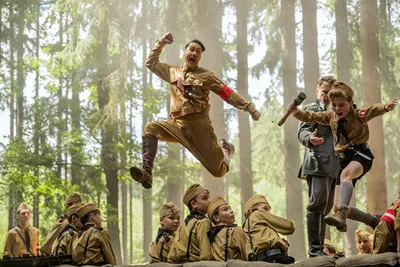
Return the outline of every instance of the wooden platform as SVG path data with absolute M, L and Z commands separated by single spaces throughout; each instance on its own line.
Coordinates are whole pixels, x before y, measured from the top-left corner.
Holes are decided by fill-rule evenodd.
M 318 257 L 297 262 L 293 264 L 287 265 L 273 263 L 255 262 L 248 262 L 236 260 L 231 260 L 227 262 L 204 261 L 181 264 L 175 264 L 159 263 L 148 265 L 118 265 L 118 267 L 126 267 L 131 266 L 140 267 L 144 266 L 159 267 L 277 267 L 281 266 L 300 267 L 300 266 L 307 267 L 321 266 L 326 267 L 367 267 L 365 266 L 383 267 L 400 266 L 400 254 L 392 253 L 383 253 L 385 254 L 373 255 L 358 255 L 345 258 L 334 259 L 331 257 Z M 72 267 L 72 265 L 62 265 L 58 267 Z

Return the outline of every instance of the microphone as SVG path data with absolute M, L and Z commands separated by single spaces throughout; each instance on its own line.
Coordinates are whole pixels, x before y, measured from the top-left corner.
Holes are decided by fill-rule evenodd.
M 297 107 L 298 106 L 306 99 L 306 94 L 302 92 L 300 92 L 294 100 L 293 103 L 293 105 Z M 286 120 L 289 116 L 291 114 L 290 111 L 287 111 L 285 115 L 279 120 L 278 125 L 279 126 L 283 125 L 284 124 Z

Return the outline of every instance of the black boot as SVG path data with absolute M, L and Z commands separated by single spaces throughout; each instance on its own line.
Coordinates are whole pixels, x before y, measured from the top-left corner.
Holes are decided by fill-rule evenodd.
M 326 255 L 323 251 L 323 238 L 321 241 L 321 227 L 322 215 L 321 213 L 309 212 L 307 215 L 308 240 L 309 246 L 308 251 L 309 257 L 325 256 Z
M 130 170 L 131 177 L 136 181 L 142 184 L 143 188 L 150 189 L 152 186 L 152 172 L 153 164 L 155 157 L 157 151 L 158 141 L 157 137 L 150 135 L 144 135 L 142 138 L 142 151 L 143 163 L 142 168 L 132 167 Z

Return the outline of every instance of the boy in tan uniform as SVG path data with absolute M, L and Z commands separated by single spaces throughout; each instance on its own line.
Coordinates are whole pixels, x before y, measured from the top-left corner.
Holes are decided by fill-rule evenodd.
M 8 231 L 7 235 L 4 249 L 3 256 L 10 257 L 23 257 L 23 255 L 36 256 L 38 255 L 39 245 L 39 230 L 36 228 L 30 225 L 32 214 L 30 207 L 27 204 L 23 203 L 18 207 L 17 213 L 17 217 L 19 224 L 10 230 Z
M 209 205 L 209 191 L 198 184 L 194 184 L 188 188 L 185 192 L 183 200 L 184 204 L 189 208 L 190 213 L 186 218 L 183 224 L 180 225 L 176 233 L 172 246 L 168 255 L 168 263 L 181 263 L 199 261 L 205 261 L 212 260 L 210 242 L 207 236 L 207 232 L 211 229 L 211 221 L 205 216 Z
M 66 215 L 63 215 L 58 218 L 56 223 L 53 226 L 51 231 L 50 231 L 46 237 L 45 241 L 41 247 L 41 254 L 44 255 L 50 255 L 52 251 L 52 247 L 55 241 L 63 229 L 69 224 L 68 219 Z M 65 210 L 66 210 L 71 206 L 74 204 L 82 202 L 82 198 L 80 194 L 76 192 L 73 192 L 68 195 L 65 200 Z
M 294 221 L 282 218 L 271 213 L 270 211 L 271 207 L 265 197 L 261 195 L 255 195 L 246 202 L 244 208 L 244 213 L 246 218 L 243 227 L 246 234 L 246 240 L 249 261 L 256 261 L 273 262 L 285 264 L 295 263 L 294 257 L 287 256 L 288 246 L 287 241 L 281 238 L 278 234 L 287 235 L 293 234 L 295 230 L 295 225 Z
M 227 202 L 222 197 L 216 197 L 212 199 L 208 208 L 208 216 L 213 223 L 215 224 L 208 233 L 211 244 L 211 253 L 215 261 L 226 261 L 230 259 L 247 260 L 246 247 L 246 237 L 243 229 L 235 224 L 235 216 L 233 211 Z
M 156 240 L 151 243 L 149 250 L 149 254 L 151 258 L 151 263 L 163 262 L 167 262 L 169 252 L 173 242 L 174 238 L 174 234 L 178 228 L 180 223 L 180 211 L 178 207 L 172 202 L 168 202 L 162 206 L 159 213 L 161 226 L 158 231 L 157 235 Z
M 62 230 L 57 238 L 53 244 L 51 255 L 72 255 L 72 249 L 73 241 L 78 237 L 78 232 L 83 226 L 77 214 L 77 209 L 83 205 L 83 203 L 78 203 L 71 206 L 67 209 L 67 217 L 69 224 Z
M 340 168 L 338 177 L 336 181 L 334 204 L 336 208 L 333 216 L 329 215 L 325 217 L 325 223 L 329 225 L 334 226 L 340 231 L 345 232 L 347 229 L 346 218 L 346 214 L 352 195 L 354 186 L 357 180 L 361 179 L 371 168 L 374 157 L 367 143 L 369 136 L 368 121 L 376 117 L 393 110 L 399 101 L 394 99 L 385 104 L 375 104 L 365 110 L 356 108 L 353 101 L 354 93 L 352 89 L 346 83 L 337 81 L 333 85 L 328 95 L 332 105 L 332 110 L 322 112 L 318 112 L 299 110 L 293 104 L 289 105 L 288 109 L 294 117 L 303 122 L 312 122 L 324 125 L 330 125 L 334 139 L 334 149 L 340 157 Z
M 168 121 L 158 121 L 149 123 L 145 127 L 142 145 L 143 155 L 143 163 L 142 168 L 132 167 L 130 171 L 132 178 L 142 184 L 146 188 L 152 188 L 152 171 L 154 159 L 157 151 L 158 140 L 166 142 L 180 143 L 193 154 L 214 177 L 222 177 L 229 171 L 229 158 L 234 152 L 234 146 L 222 139 L 219 143 L 215 134 L 209 117 L 210 105 L 209 93 L 211 91 L 236 108 L 248 112 L 256 122 L 261 114 L 251 103 L 232 90 L 210 71 L 197 66 L 206 47 L 198 40 L 193 40 L 186 45 L 184 52 L 184 66 L 172 66 L 168 64 L 159 62 L 160 55 L 165 45 L 173 43 L 173 37 L 171 33 L 167 33 L 157 41 L 155 46 L 151 51 L 146 61 L 146 67 L 170 85 L 171 99 L 170 117 Z
M 356 247 L 359 252 L 358 255 L 363 254 L 372 254 L 373 252 L 372 247 L 371 236 L 369 232 L 365 230 L 364 230 L 359 229 L 355 231 L 355 235 Z
M 102 219 L 101 214 L 95 203 L 90 202 L 83 205 L 76 210 L 83 226 L 79 233 L 78 237 L 73 241 L 72 259 L 79 265 L 99 265 L 110 264 L 115 265 L 116 263 L 115 255 L 108 232 L 101 227 L 102 223 Z

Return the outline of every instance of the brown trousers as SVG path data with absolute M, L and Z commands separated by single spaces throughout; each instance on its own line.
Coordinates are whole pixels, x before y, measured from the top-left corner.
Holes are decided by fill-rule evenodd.
M 375 230 L 373 242 L 373 253 L 376 254 L 384 253 L 386 252 L 388 248 L 390 243 L 395 242 L 393 243 L 397 244 L 396 239 L 396 233 L 395 231 L 388 222 L 381 220 Z
M 216 177 L 223 177 L 228 171 L 228 164 L 225 160 L 225 156 L 216 136 L 208 115 L 200 113 L 195 113 L 176 118 L 171 118 L 167 121 L 156 121 L 148 123 L 145 127 L 144 134 L 147 135 L 147 134 L 155 136 L 161 141 L 173 143 L 179 143 L 191 152 L 212 175 Z

